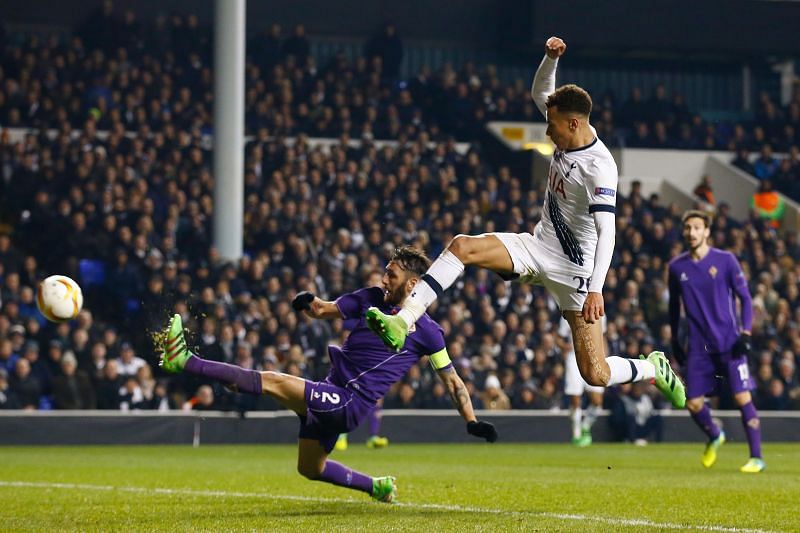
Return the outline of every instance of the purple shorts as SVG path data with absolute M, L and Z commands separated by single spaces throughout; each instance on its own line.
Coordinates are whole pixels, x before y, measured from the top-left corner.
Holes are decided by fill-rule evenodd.
M 719 388 L 722 378 L 727 381 L 733 394 L 752 390 L 754 386 L 753 378 L 751 378 L 746 356 L 733 357 L 730 352 L 718 354 L 698 353 L 688 353 L 686 379 L 688 399 L 706 396 L 713 396 L 719 394 Z
M 356 428 L 374 406 L 359 397 L 351 391 L 334 384 L 327 381 L 315 382 L 307 381 L 305 385 L 305 397 L 307 408 L 307 413 L 305 417 L 300 416 L 300 428 L 298 436 L 302 438 L 317 440 L 321 443 L 327 453 L 331 453 L 340 433 L 350 433 Z

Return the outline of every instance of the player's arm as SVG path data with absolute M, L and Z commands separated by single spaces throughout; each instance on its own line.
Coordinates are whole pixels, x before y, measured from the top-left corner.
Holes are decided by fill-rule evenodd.
M 545 103 L 549 95 L 555 92 L 555 74 L 559 57 L 565 52 L 566 48 L 564 41 L 557 37 L 550 37 L 545 44 L 545 56 L 535 74 L 531 89 L 531 97 L 542 114 L 546 117 L 546 107 Z
M 467 431 L 472 435 L 483 438 L 489 442 L 497 441 L 497 432 L 492 424 L 484 421 L 478 421 L 474 412 L 468 389 L 456 372 L 445 348 L 430 356 L 430 362 L 444 384 L 454 406 L 467 423 Z
M 589 206 L 594 220 L 598 238 L 595 251 L 593 271 L 587 286 L 588 295 L 583 310 L 583 317 L 585 321 L 591 323 L 600 319 L 604 314 L 604 305 L 602 291 L 606 276 L 608 272 L 613 254 L 615 243 L 616 232 L 614 207 L 603 204 Z
M 752 349 L 751 335 L 753 318 L 752 303 L 752 298 L 750 294 L 745 275 L 735 257 L 731 255 L 732 267 L 729 274 L 729 282 L 740 301 L 742 329 L 734 347 L 735 355 L 744 355 L 749 356 Z
M 307 291 L 302 291 L 296 295 L 292 302 L 293 308 L 299 312 L 303 312 L 310 317 L 318 319 L 331 319 L 342 318 L 343 316 L 336 302 L 329 301 L 325 301 L 315 296 L 314 294 Z
M 683 364 L 686 358 L 685 352 L 678 339 L 678 332 L 680 317 L 680 306 L 681 288 L 680 283 L 674 269 L 670 266 L 668 272 L 668 289 L 669 301 L 668 306 L 669 322 L 671 331 L 673 355 L 680 364 Z

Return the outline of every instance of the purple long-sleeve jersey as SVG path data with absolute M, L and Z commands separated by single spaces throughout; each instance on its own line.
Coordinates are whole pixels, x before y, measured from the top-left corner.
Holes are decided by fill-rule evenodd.
M 750 331 L 752 324 L 752 302 L 745 277 L 735 256 L 728 252 L 712 247 L 704 258 L 694 261 L 688 252 L 675 257 L 669 264 L 669 313 L 673 336 L 677 333 L 680 316 L 680 304 L 682 300 L 688 324 L 688 353 L 722 353 L 730 350 L 738 337 L 740 330 Z M 741 329 L 737 318 L 734 292 L 741 302 Z
M 368 329 L 365 318 L 366 310 L 373 305 L 385 313 L 392 313 L 395 309 L 384 303 L 384 290 L 373 287 L 362 289 L 343 295 L 335 301 L 345 321 L 345 328 L 352 331 L 341 348 L 329 348 L 331 359 L 331 368 L 328 379 L 334 384 L 354 390 L 359 396 L 373 403 L 383 397 L 391 386 L 405 375 L 409 368 L 423 356 L 435 354 L 446 348 L 443 329 L 425 313 L 410 330 L 403 349 L 399 352 L 390 351 L 375 333 Z

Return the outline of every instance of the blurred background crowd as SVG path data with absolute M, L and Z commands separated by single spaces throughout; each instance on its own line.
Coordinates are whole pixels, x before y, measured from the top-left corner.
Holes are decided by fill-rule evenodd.
M 166 376 L 159 371 L 151 337 L 175 310 L 189 326 L 191 343 L 203 357 L 320 380 L 328 370 L 326 345 L 344 342 L 343 321 L 313 321 L 292 311 L 289 301 L 302 289 L 330 299 L 363 286 L 379 284 L 386 260 L 397 245 L 416 244 L 434 258 L 456 233 L 532 231 L 539 218 L 544 186 L 488 161 L 477 142 L 464 151 L 456 141 L 477 141 L 488 120 L 542 121 L 529 98 L 529 80 L 502 81 L 492 65 L 465 64 L 400 76 L 403 42 L 389 23 L 365 43 L 363 56 L 352 59 L 338 53 L 322 64 L 313 56 L 302 24 L 287 32 L 277 24 L 251 38 L 247 49 L 245 189 L 245 257 L 235 264 L 222 261 L 211 244 L 214 178 L 210 169 L 212 86 L 210 32 L 190 13 L 143 21 L 132 11 L 119 14 L 108 1 L 71 35 L 40 36 L 9 32 L 0 35 L 0 393 L 0 407 L 31 409 L 278 409 L 272 399 L 247 397 L 192 376 Z M 540 288 L 506 282 L 485 270 L 470 270 L 429 312 L 444 328 L 451 358 L 470 389 L 475 407 L 489 409 L 563 409 L 564 358 L 572 343 L 552 299 Z M 660 84 L 649 97 L 636 89 L 629 95 L 595 94 L 594 126 L 608 146 L 721 149 L 736 153 L 735 165 L 791 196 L 800 199 L 800 91 L 783 107 L 764 93 L 753 121 L 708 123 L 686 106 L 681 95 Z M 756 407 L 767 410 L 800 409 L 800 289 L 800 241 L 765 217 L 734 220 L 698 175 L 697 202 L 716 211 L 712 244 L 734 252 L 748 275 L 755 311 L 751 373 L 757 377 Z M 608 353 L 633 357 L 658 349 L 669 353 L 671 334 L 667 319 L 666 262 L 682 251 L 679 209 L 653 196 L 645 198 L 635 184 L 630 194 L 617 200 L 617 246 L 605 286 Z M 37 281 L 54 272 L 71 276 L 82 285 L 87 303 L 78 320 L 62 325 L 47 324 L 35 308 Z M 386 396 L 386 408 L 451 408 L 448 395 L 423 360 Z M 606 392 L 606 405 L 650 391 L 623 386 Z M 8 128 L 32 128 L 21 138 L 13 140 Z M 719 406 L 733 405 L 723 393 Z

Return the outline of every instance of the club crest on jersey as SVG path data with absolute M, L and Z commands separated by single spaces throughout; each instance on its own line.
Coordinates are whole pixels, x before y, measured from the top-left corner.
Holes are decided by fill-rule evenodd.
M 686 273 L 684 271 L 682 274 L 681 272 L 680 281 L 683 282 L 688 281 L 689 279 Z
M 712 265 L 708 270 L 709 274 L 711 275 L 712 279 L 715 279 L 718 272 L 718 268 L 717 270 L 716 266 Z
M 594 191 L 595 196 L 596 195 L 603 195 L 613 197 L 615 197 L 615 190 L 610 188 L 600 187 L 596 187 Z

